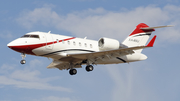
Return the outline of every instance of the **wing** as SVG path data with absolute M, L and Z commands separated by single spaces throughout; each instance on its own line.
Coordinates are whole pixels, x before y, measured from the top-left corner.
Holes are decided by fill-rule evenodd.
M 156 37 L 156 34 L 152 39 L 148 44 L 149 45 L 143 46 L 132 47 L 122 48 L 114 50 L 103 51 L 90 53 L 78 54 L 69 54 L 68 53 L 67 58 L 73 58 L 79 60 L 77 59 L 81 60 L 88 59 L 92 60 L 92 59 L 96 60 L 97 59 L 101 59 L 105 56 L 107 56 L 109 59 L 109 57 L 118 56 L 122 56 L 130 54 L 133 54 L 134 52 L 134 50 L 145 49 L 143 48 L 153 47 Z
M 49 66 L 48 64 L 47 68 L 58 68 L 60 70 L 70 69 L 70 63 L 68 62 L 61 61 L 57 60 L 53 60 L 53 61 Z M 75 68 L 81 68 L 81 65 L 75 65 L 74 69 Z
M 71 67 L 70 63 L 71 63 L 75 64 L 73 66 L 73 68 L 81 68 L 81 63 L 82 65 L 83 60 L 91 60 L 91 63 L 94 63 L 98 59 L 102 60 L 105 56 L 111 57 L 115 55 L 117 56 L 121 56 L 134 53 L 133 49 L 134 50 L 137 49 L 141 49 L 145 47 L 142 46 L 140 47 L 126 48 L 122 49 L 107 51 L 95 52 L 91 53 L 77 54 L 68 54 L 67 57 L 62 58 L 58 60 L 53 60 L 53 61 L 49 66 L 48 64 L 47 68 L 57 68 L 61 70 L 70 69 L 70 65 Z
M 68 67 L 68 63 L 64 62 L 61 62 L 57 60 L 53 60 L 53 61 L 49 66 L 48 64 L 47 68 L 59 68 L 61 70 L 69 68 Z
M 144 49 L 142 48 L 147 48 L 147 46 L 139 46 L 137 47 L 123 48 L 115 50 L 102 51 L 98 52 L 89 53 L 79 54 L 69 54 L 68 53 L 67 58 L 69 57 L 79 59 L 86 59 L 94 57 L 109 56 L 117 55 L 121 56 L 129 54 L 133 54 L 135 52 L 132 50 Z
M 109 57 L 107 58 L 113 57 L 122 56 L 130 54 L 133 54 L 134 52 L 134 50 L 145 49 L 143 48 L 153 47 L 154 42 L 156 38 L 156 36 L 154 36 L 152 40 L 149 42 L 147 46 L 140 46 L 134 47 L 122 48 L 114 50 L 102 51 L 90 53 L 74 54 L 67 54 L 67 56 L 58 60 L 53 60 L 53 62 L 48 66 L 46 67 L 49 68 L 57 68 L 61 70 L 66 69 L 70 69 L 73 63 L 73 68 L 81 68 L 82 63 L 86 60 L 90 61 L 90 64 L 94 63 L 98 60 L 101 60 L 102 61 L 104 57 Z

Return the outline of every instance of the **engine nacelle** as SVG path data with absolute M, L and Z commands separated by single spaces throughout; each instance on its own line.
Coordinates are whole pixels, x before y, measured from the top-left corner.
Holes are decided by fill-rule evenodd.
M 110 50 L 119 49 L 120 45 L 119 41 L 114 39 L 108 38 L 102 37 L 104 38 L 100 38 L 98 42 L 99 49 L 102 50 Z

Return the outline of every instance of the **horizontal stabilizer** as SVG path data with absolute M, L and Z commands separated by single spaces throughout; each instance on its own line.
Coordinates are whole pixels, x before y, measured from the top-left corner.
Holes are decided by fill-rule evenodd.
M 159 28 L 169 27 L 173 27 L 173 25 L 165 25 L 167 26 L 163 26 L 151 27 L 147 27 L 141 28 L 139 29 L 146 30 L 147 30 Z
M 156 37 L 156 34 L 148 44 L 146 47 L 153 47 Z

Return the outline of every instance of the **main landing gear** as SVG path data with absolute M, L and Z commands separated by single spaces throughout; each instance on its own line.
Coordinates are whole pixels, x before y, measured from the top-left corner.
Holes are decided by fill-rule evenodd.
M 73 68 L 69 70 L 69 74 L 72 75 L 76 75 L 77 74 L 77 70 Z M 86 67 L 86 71 L 89 72 L 93 70 L 95 68 L 91 65 L 87 65 Z
M 25 53 L 23 53 L 21 54 L 22 60 L 20 62 L 21 64 L 25 64 L 26 63 L 25 58 L 26 57 Z
M 77 70 L 75 69 L 70 69 L 69 72 L 70 75 L 74 75 L 77 74 Z
M 91 65 L 87 65 L 86 67 L 86 71 L 89 72 L 93 70 L 95 68 Z

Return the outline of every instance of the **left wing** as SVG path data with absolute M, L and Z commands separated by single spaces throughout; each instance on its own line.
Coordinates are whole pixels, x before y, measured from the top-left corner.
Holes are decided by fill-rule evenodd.
M 60 70 L 69 69 L 70 67 L 70 63 L 68 62 L 64 62 L 57 60 L 53 60 L 53 61 L 49 66 L 48 64 L 47 68 L 58 68 Z M 74 69 L 75 68 L 81 68 L 81 65 L 75 65 Z

